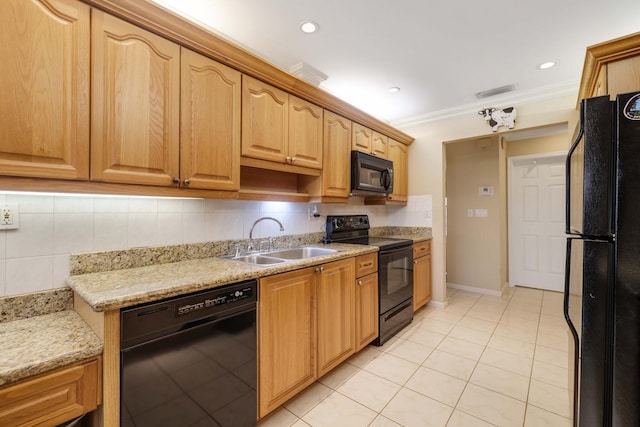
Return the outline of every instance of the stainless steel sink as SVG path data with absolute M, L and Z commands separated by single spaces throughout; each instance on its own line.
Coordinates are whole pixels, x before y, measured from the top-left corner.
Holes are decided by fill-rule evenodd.
M 277 258 L 272 257 L 263 255 L 255 254 L 251 254 L 253 255 L 249 255 L 231 258 L 232 260 L 239 261 L 247 263 L 262 265 L 270 265 L 282 263 L 287 261 L 285 259 Z
M 264 255 L 291 260 L 294 259 L 303 259 L 325 255 L 335 253 L 339 250 L 323 248 L 307 247 L 303 247 L 299 248 L 293 248 L 289 249 L 277 250 L 269 252 Z
M 307 247 L 301 247 L 299 248 L 293 248 L 274 250 L 269 252 L 255 253 L 238 256 L 225 256 L 224 258 L 236 261 L 265 266 L 283 263 L 294 260 L 301 260 L 335 253 L 340 251 L 334 249 Z

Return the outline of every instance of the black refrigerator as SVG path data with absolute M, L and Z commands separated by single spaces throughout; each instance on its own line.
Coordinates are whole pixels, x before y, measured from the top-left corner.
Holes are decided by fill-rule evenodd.
M 567 248 L 564 313 L 573 338 L 570 354 L 571 369 L 574 374 L 570 386 L 574 393 L 574 425 L 582 427 L 599 426 L 640 426 L 640 92 L 618 95 L 613 102 L 606 96 L 581 100 L 579 132 L 567 155 L 567 203 L 566 216 Z

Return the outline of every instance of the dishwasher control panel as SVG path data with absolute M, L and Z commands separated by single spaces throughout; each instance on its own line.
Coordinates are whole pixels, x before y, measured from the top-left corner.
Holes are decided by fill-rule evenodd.
M 214 297 L 209 298 L 205 296 L 201 301 L 190 301 L 183 305 L 176 305 L 175 309 L 177 317 L 197 311 L 213 307 L 216 307 L 253 297 L 254 287 L 248 286 L 243 288 L 239 288 L 215 295 Z

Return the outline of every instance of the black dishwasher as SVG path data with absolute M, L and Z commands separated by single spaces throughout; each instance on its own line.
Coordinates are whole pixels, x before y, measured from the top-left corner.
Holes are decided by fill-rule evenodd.
M 223 426 L 255 426 L 257 415 L 256 307 L 257 297 L 257 282 L 253 280 L 128 308 L 121 311 L 121 426 Z

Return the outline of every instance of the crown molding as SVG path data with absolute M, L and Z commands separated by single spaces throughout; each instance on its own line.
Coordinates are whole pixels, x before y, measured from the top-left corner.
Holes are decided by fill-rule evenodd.
M 511 106 L 514 104 L 523 104 L 537 102 L 569 95 L 573 95 L 577 96 L 579 85 L 579 81 L 573 81 L 554 85 L 547 86 L 527 91 L 519 91 L 510 93 L 506 95 L 492 97 L 476 102 L 407 118 L 390 122 L 390 125 L 399 128 L 406 128 L 419 125 L 462 116 L 469 114 L 477 114 L 477 111 L 488 106 L 495 106 L 500 105 L 504 107 Z

